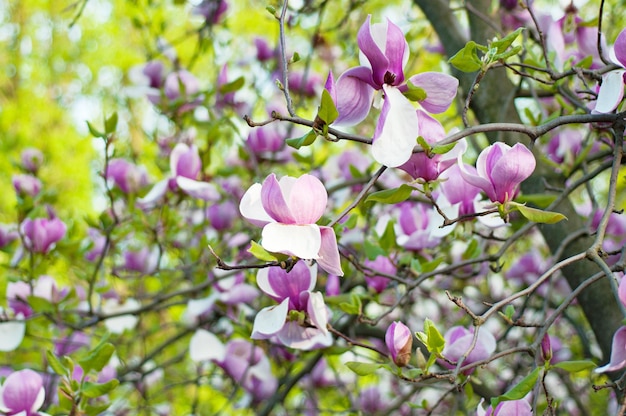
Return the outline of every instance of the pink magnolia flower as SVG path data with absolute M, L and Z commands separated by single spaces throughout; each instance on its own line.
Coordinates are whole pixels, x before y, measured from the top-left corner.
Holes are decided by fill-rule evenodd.
M 603 75 L 601 84 L 594 110 L 595 112 L 604 113 L 609 113 L 616 109 L 624 96 L 624 88 L 626 73 L 626 28 L 619 33 L 611 52 L 611 57 L 614 62 L 622 68 L 611 71 Z
M 64 222 L 55 217 L 51 219 L 43 218 L 37 218 L 33 220 L 27 219 L 23 222 L 21 227 L 25 238 L 24 242 L 27 249 L 39 253 L 47 253 L 54 245 L 58 241 L 63 238 L 66 232 L 67 228 Z
M 392 358 L 392 359 L 397 366 L 402 367 L 406 366 L 410 360 L 412 352 L 413 335 L 408 327 L 400 321 L 394 321 L 388 328 L 385 335 L 385 342 Z
M 148 177 L 145 168 L 138 166 L 123 159 L 114 158 L 109 161 L 105 174 L 106 180 L 112 180 L 114 184 L 118 186 L 125 194 L 135 193 L 148 183 Z
M 316 223 L 324 213 L 328 198 L 326 190 L 321 182 L 314 176 L 306 174 L 298 178 L 286 176 L 277 181 L 275 174 L 271 173 L 262 184 L 256 183 L 247 190 L 240 202 L 240 212 L 248 221 L 263 228 L 261 246 L 271 252 L 282 253 L 306 259 L 315 259 L 320 266 L 329 273 L 343 275 L 341 267 L 335 232 L 332 227 L 318 226 Z
M 43 153 L 39 149 L 33 148 L 27 148 L 22 151 L 21 156 L 21 162 L 22 166 L 27 172 L 32 173 L 36 173 L 42 164 L 44 159 Z
M 610 361 L 604 366 L 595 369 L 595 372 L 599 373 L 610 372 L 620 370 L 626 367 L 626 326 L 621 326 L 615 333 L 612 342 L 611 354 Z M 626 278 L 623 277 L 618 288 L 618 296 L 623 305 L 626 306 Z
M 206 23 L 211 25 L 220 23 L 220 22 L 228 9 L 229 6 L 227 0 L 202 0 L 202 2 L 194 7 L 192 13 L 204 17 Z
M 310 266 L 303 262 L 297 262 L 289 273 L 281 268 L 275 267 L 260 269 L 257 275 L 257 284 L 264 293 L 279 303 L 278 305 L 267 307 L 258 312 L 255 318 L 251 339 L 275 339 L 284 346 L 297 349 L 308 350 L 326 347 L 332 345 L 332 337 L 327 328 L 329 313 L 320 292 L 312 292 L 315 286 L 317 278 L 317 269 L 316 265 Z M 290 319 L 289 311 L 299 311 L 306 314 L 307 322 L 303 323 Z
M 496 341 L 492 334 L 485 328 L 479 328 L 478 338 L 475 347 L 470 351 L 474 334 L 474 327 L 467 329 L 461 326 L 456 326 L 449 329 L 444 336 L 445 342 L 445 346 L 442 355 L 447 359 L 455 363 L 465 355 L 467 355 L 463 362 L 463 366 L 489 358 L 496 348 Z M 440 364 L 451 369 L 455 367 L 444 360 L 439 360 Z M 470 373 L 474 370 L 470 370 L 466 373 Z
M 336 84 L 332 80 L 332 73 L 326 83 L 326 88 L 335 102 L 339 115 L 334 125 L 353 125 L 363 120 L 369 112 L 375 91 L 383 91 L 383 102 L 372 145 L 372 153 L 376 161 L 390 167 L 400 166 L 408 160 L 416 143 L 416 139 L 421 133 L 416 109 L 405 95 L 409 90 L 403 69 L 408 61 L 409 54 L 408 45 L 400 28 L 390 21 L 371 25 L 369 15 L 366 22 L 361 26 L 357 38 L 361 53 L 360 58 L 361 66 L 349 69 L 340 76 Z M 448 108 L 456 94 L 458 80 L 446 74 L 431 72 L 411 76 L 408 80 L 412 85 L 421 89 L 425 97 L 419 100 L 422 107 L 428 112 L 441 113 Z
M 8 415 L 35 416 L 44 414 L 37 411 L 43 405 L 45 398 L 45 391 L 42 377 L 37 373 L 29 369 L 25 369 L 10 374 L 6 379 L 0 389 L 0 411 Z
M 448 203 L 458 207 L 458 215 L 461 216 L 474 214 L 476 210 L 475 204 L 480 193 L 480 189 L 467 183 L 461 175 L 461 168 L 456 163 L 440 175 L 441 182 L 440 187 L 441 194 L 445 197 Z M 476 170 L 473 166 L 465 165 L 463 169 L 471 174 L 476 175 Z M 440 200 L 437 201 L 440 206 L 442 205 Z
M 12 183 L 17 195 L 23 197 L 27 196 L 34 197 L 41 191 L 42 185 L 41 181 L 36 177 L 32 175 L 28 174 L 18 174 L 12 176 Z
M 18 233 L 15 226 L 11 224 L 0 224 L 0 248 L 8 245 L 19 237 Z
M 183 143 L 178 143 L 174 148 L 170 154 L 170 176 L 156 183 L 150 191 L 144 197 L 137 200 L 141 207 L 151 207 L 167 193 L 168 189 L 173 191 L 180 189 L 189 196 L 207 201 L 215 201 L 219 200 L 220 196 L 216 188 L 213 184 L 196 180 L 202 169 L 202 163 L 196 146 Z
M 374 271 L 374 273 L 366 272 L 364 277 L 368 287 L 372 289 L 377 293 L 383 292 L 387 287 L 390 281 L 388 277 L 376 275 L 376 271 L 386 274 L 395 275 L 397 271 L 395 266 L 388 257 L 380 255 L 374 260 L 365 259 L 364 265 Z
M 457 157 L 462 177 L 470 184 L 483 190 L 492 202 L 499 202 L 503 204 L 515 198 L 519 192 L 520 183 L 531 175 L 535 168 L 536 162 L 532 152 L 519 142 L 512 147 L 500 142 L 498 142 L 484 149 L 478 157 L 476 164 L 477 173 L 473 174 L 464 168 L 461 154 Z

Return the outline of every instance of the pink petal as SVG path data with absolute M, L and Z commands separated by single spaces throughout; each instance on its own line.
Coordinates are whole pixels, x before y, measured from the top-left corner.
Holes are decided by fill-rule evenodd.
M 168 187 L 169 178 L 160 181 L 156 183 L 150 191 L 143 197 L 137 199 L 137 202 L 140 207 L 151 207 L 157 202 L 166 194 Z
M 33 414 L 43 403 L 45 396 L 44 390 L 42 377 L 37 373 L 29 369 L 25 369 L 11 374 L 5 380 L 2 390 L 2 397 L 3 405 L 12 411 L 10 414 L 14 414 L 22 411 L 29 415 Z
M 626 67 L 626 29 L 623 29 L 620 33 L 616 39 L 614 46 L 614 52 L 617 59 L 622 65 L 622 66 Z
M 384 84 L 384 78 L 389 66 L 389 61 L 373 37 L 371 32 L 370 23 L 371 16 L 369 14 L 366 20 L 359 30 L 357 37 L 358 44 L 360 49 L 367 58 L 370 63 L 372 70 L 372 74 L 373 80 L 376 85 L 381 86 Z
M 319 251 L 319 256 L 316 262 L 327 272 L 339 276 L 343 276 L 336 236 L 333 227 L 320 226 L 321 240 L 321 245 Z
M 335 103 L 339 114 L 338 118 L 333 122 L 333 126 L 349 126 L 357 124 L 366 118 L 370 110 L 375 89 L 370 85 L 372 73 L 370 69 L 366 67 L 356 67 L 348 70 L 343 73 L 337 81 L 336 90 L 336 99 Z
M 299 225 L 275 223 L 269 223 L 264 226 L 262 233 L 262 247 L 271 252 L 280 253 L 291 255 L 304 259 L 317 259 L 321 244 L 321 236 L 320 229 L 316 224 L 304 225 Z
M 418 136 L 420 134 L 416 110 L 404 95 L 396 87 L 383 86 L 385 93 L 385 97 L 380 117 L 377 126 L 372 147 L 372 153 L 375 160 L 380 163 L 389 167 L 396 167 L 402 165 L 410 158 Z
M 325 334 L 329 331 L 327 330 L 328 316 L 328 310 L 326 306 L 321 292 L 309 292 L 307 307 L 307 312 L 312 324 L 318 328 L 321 332 Z
M 603 76 L 594 111 L 601 113 L 609 113 L 616 109 L 623 98 L 624 92 L 624 84 L 623 75 L 626 71 L 619 70 L 609 72 Z
M 519 188 L 520 183 L 529 177 L 535 169 L 536 163 L 534 156 L 530 150 L 520 143 L 516 143 L 510 150 L 501 157 L 495 165 L 490 173 L 497 197 L 499 202 L 504 202 L 515 197 Z
M 622 277 L 622 281 L 621 279 L 618 289 L 618 292 L 619 298 L 623 305 L 626 307 L 626 277 Z
M 440 113 L 446 111 L 456 96 L 459 83 L 457 79 L 447 74 L 436 72 L 424 72 L 410 77 L 410 82 L 416 86 L 423 89 L 427 95 L 426 99 L 420 102 L 425 110 L 432 113 Z
M 595 372 L 600 373 L 616 371 L 626 367 L 626 327 L 622 325 L 615 333 L 613 338 L 610 362 L 602 367 L 595 369 Z
M 290 211 L 297 224 L 313 224 L 317 222 L 325 212 L 327 203 L 328 195 L 326 189 L 319 179 L 309 174 L 305 174 L 296 180 L 292 187 L 288 197 L 288 203 Z
M 388 70 L 393 74 L 396 75 L 393 85 L 400 85 L 404 80 L 404 75 L 403 70 L 405 63 L 405 59 L 408 59 L 408 45 L 400 28 L 387 19 L 386 44 L 384 52 L 389 62 Z
M 271 218 L 278 222 L 286 224 L 296 224 L 297 222 L 292 214 L 286 198 L 283 192 L 283 186 L 278 182 L 274 173 L 271 173 L 265 180 L 262 185 L 261 192 L 261 199 L 264 209 Z M 284 177 L 280 180 L 285 184 L 285 188 L 290 188 L 287 186 L 289 181 L 288 177 Z M 289 178 L 293 181 L 296 178 Z
M 278 267 L 274 267 L 261 269 L 257 272 L 257 284 L 262 291 L 280 303 L 287 298 L 297 300 L 301 292 L 311 291 L 315 286 L 317 275 L 317 265 L 309 266 L 304 262 L 300 261 L 296 263 L 290 272 Z
M 253 339 L 267 339 L 279 332 L 285 325 L 287 317 L 289 300 L 286 299 L 278 305 L 267 307 L 258 312 L 254 321 L 251 337 Z
M 332 345 L 333 340 L 331 334 L 328 332 L 325 333 L 314 327 L 302 327 L 296 322 L 288 322 L 284 327 L 277 335 L 278 340 L 284 345 L 291 348 L 303 350 L 309 350 L 327 347 Z
M 274 220 L 269 216 L 263 207 L 261 196 L 262 185 L 258 183 L 254 183 L 244 194 L 240 202 L 239 208 L 241 215 L 253 224 L 261 227 Z

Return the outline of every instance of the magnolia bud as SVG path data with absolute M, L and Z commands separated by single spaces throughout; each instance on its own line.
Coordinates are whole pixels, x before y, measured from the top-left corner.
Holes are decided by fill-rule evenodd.
M 550 362 L 551 359 L 553 355 L 550 339 L 548 335 L 549 334 L 545 334 L 542 340 L 541 345 L 541 353 L 542 357 L 546 362 Z
M 395 321 L 388 327 L 385 337 L 385 341 L 391 356 L 395 364 L 400 367 L 406 366 L 410 362 L 412 351 L 412 334 L 409 328 L 399 321 Z

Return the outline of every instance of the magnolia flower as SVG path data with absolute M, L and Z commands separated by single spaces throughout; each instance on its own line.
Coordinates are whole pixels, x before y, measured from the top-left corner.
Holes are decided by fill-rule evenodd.
M 274 394 L 278 386 L 277 379 L 273 376 L 269 360 L 262 349 L 242 339 L 233 339 L 224 345 L 215 335 L 200 328 L 191 338 L 190 347 L 190 355 L 192 360 L 196 362 L 211 361 L 215 363 L 236 382 L 252 395 L 257 402 L 268 398 Z
M 614 62 L 621 67 L 621 69 L 610 71 L 603 75 L 601 84 L 594 111 L 601 113 L 609 113 L 616 109 L 623 98 L 624 94 L 624 88 L 626 73 L 626 28 L 619 33 L 611 52 L 611 57 Z
M 44 159 L 43 153 L 39 149 L 33 148 L 25 148 L 20 155 L 22 167 L 28 172 L 31 173 L 36 173 L 42 164 Z
M 36 177 L 32 175 L 28 174 L 18 174 L 12 176 L 12 183 L 14 188 L 19 196 L 23 197 L 27 196 L 34 197 L 41 191 L 42 185 L 41 181 Z
M 147 185 L 148 181 L 147 173 L 145 169 L 123 159 L 114 158 L 109 161 L 106 169 L 105 176 L 107 180 L 112 180 L 125 194 L 134 193 L 140 190 L 143 186 Z
M 442 355 L 450 361 L 456 364 L 463 356 L 467 355 L 464 359 L 462 365 L 464 366 L 489 358 L 496 348 L 496 341 L 492 334 L 485 328 L 479 328 L 478 338 L 474 348 L 470 350 L 474 336 L 474 326 L 469 330 L 461 326 L 456 326 L 449 329 L 444 336 L 445 342 L 445 346 Z M 443 360 L 438 361 L 445 367 L 452 369 L 454 366 Z M 466 373 L 470 373 L 474 370 L 470 370 Z
M 392 275 L 395 275 L 397 271 L 395 266 L 387 256 L 379 255 L 374 261 L 367 259 L 364 261 L 364 265 L 375 271 L 372 273 L 366 272 L 365 277 L 365 281 L 368 287 L 372 289 L 377 293 L 383 292 L 389 284 L 390 280 L 387 276 L 376 275 L 376 272 Z
M 399 210 L 398 221 L 395 227 L 397 244 L 408 250 L 420 250 L 437 246 L 443 237 L 451 233 L 454 227 L 449 227 L 439 228 L 443 221 L 441 217 L 433 207 L 422 203 L 403 202 L 396 208 Z M 384 230 L 382 224 L 378 224 L 376 228 Z M 450 213 L 450 217 L 456 217 L 456 212 Z M 381 231 L 378 235 L 382 235 Z
M 11 320 L 0 322 L 0 351 L 4 352 L 12 351 L 18 348 L 25 336 L 26 324 L 24 320 L 25 316 L 21 312 L 13 311 Z M 0 309 L 0 316 L 6 316 L 5 312 L 1 306 Z
M 203 17 L 208 25 L 217 24 L 221 21 L 229 6 L 226 0 L 204 0 L 199 4 L 193 7 L 192 13 Z
M 463 179 L 470 184 L 483 190 L 491 201 L 504 204 L 515 198 L 519 192 L 520 183 L 531 175 L 535 168 L 536 162 L 532 152 L 519 142 L 512 147 L 500 142 L 498 142 L 484 149 L 478 157 L 476 164 L 476 175 L 465 169 L 461 154 L 458 155 L 458 162 Z
M 272 172 L 262 184 L 256 183 L 247 190 L 240 202 L 240 212 L 248 221 L 263 228 L 261 246 L 271 252 L 282 253 L 306 259 L 315 259 L 320 266 L 329 273 L 343 275 L 341 268 L 335 233 L 333 228 L 316 224 L 325 211 L 328 196 L 323 184 L 314 176 L 306 174 L 298 178 L 287 176 L 278 181 Z
M 457 163 L 441 174 L 440 179 L 442 179 L 440 187 L 441 194 L 449 204 L 454 205 L 458 207 L 458 215 L 461 216 L 474 214 L 476 210 L 475 204 L 480 193 L 480 189 L 467 183 L 461 175 L 461 169 Z M 471 174 L 476 175 L 476 169 L 472 166 L 464 165 L 463 169 Z M 441 206 L 444 205 L 440 199 L 441 195 L 436 202 Z
M 0 224 L 0 248 L 8 245 L 19 237 L 18 233 L 15 226 L 11 224 Z
M 402 367 L 406 366 L 410 360 L 412 352 L 412 348 L 413 336 L 409 328 L 400 321 L 394 321 L 388 328 L 385 335 L 385 342 L 392 358 L 392 359 L 397 366 Z
M 359 46 L 361 66 L 349 69 L 342 74 L 335 85 L 329 78 L 325 86 L 334 100 L 340 117 L 333 124 L 340 125 L 353 125 L 363 120 L 369 111 L 375 91 L 380 91 L 384 94 L 381 112 L 373 139 L 372 153 L 376 161 L 390 167 L 400 166 L 408 160 L 416 143 L 416 138 L 421 135 L 417 112 L 412 103 L 404 94 L 410 94 L 427 111 L 437 113 L 443 112 L 448 108 L 456 94 L 458 80 L 446 74 L 432 72 L 414 75 L 405 83 L 404 67 L 408 61 L 409 54 L 408 45 L 400 28 L 389 21 L 371 26 L 370 15 L 361 27 L 357 37 Z
M 102 305 L 102 312 L 104 316 L 112 315 L 112 317 L 108 318 L 104 321 L 105 326 L 109 332 L 116 334 L 121 334 L 126 330 L 130 330 L 134 329 L 138 321 L 138 317 L 136 315 L 141 306 L 140 302 L 132 298 L 128 298 L 122 302 L 116 298 L 107 298 Z
M 21 226 L 25 239 L 24 243 L 27 249 L 39 253 L 46 253 L 65 235 L 67 228 L 64 222 L 55 217 L 51 219 L 43 218 L 37 218 L 33 220 L 29 219 L 25 219 Z
M 280 304 L 265 308 L 257 313 L 254 323 L 251 339 L 265 339 L 274 338 L 287 347 L 306 350 L 326 347 L 332 345 L 332 337 L 327 328 L 328 317 L 329 313 L 320 292 L 312 292 L 315 286 L 317 274 L 317 269 L 316 265 L 309 266 L 303 262 L 297 262 L 290 272 L 278 267 L 260 269 L 257 275 L 257 284 L 263 292 Z M 304 313 L 307 318 L 305 322 L 292 321 L 289 311 L 299 311 Z
M 219 193 L 213 184 L 196 180 L 202 169 L 202 162 L 198 152 L 198 148 L 194 145 L 190 146 L 184 143 L 178 143 L 171 152 L 170 157 L 170 176 L 160 181 L 142 198 L 138 198 L 138 203 L 142 206 L 146 207 L 151 206 L 161 199 L 169 189 L 173 191 L 180 189 L 187 194 L 192 197 L 208 201 L 215 201 L 219 199 Z
M 612 342 L 611 354 L 610 361 L 604 366 L 595 369 L 595 372 L 599 373 L 610 372 L 620 370 L 626 367 L 626 326 L 621 326 L 615 333 Z M 618 288 L 618 296 L 623 305 L 626 306 L 626 278 L 623 277 Z
M 29 369 L 25 369 L 13 373 L 8 376 L 0 388 L 0 411 L 8 415 L 25 416 L 42 416 L 45 414 L 37 411 L 43 405 L 45 398 L 45 391 L 42 377 L 37 373 Z

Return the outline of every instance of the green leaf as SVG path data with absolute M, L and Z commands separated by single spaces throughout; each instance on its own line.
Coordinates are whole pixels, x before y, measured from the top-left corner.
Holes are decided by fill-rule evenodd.
M 571 373 L 573 373 L 595 368 L 596 364 L 590 361 L 586 360 L 580 360 L 576 361 L 566 361 L 557 363 L 551 366 L 554 367 L 559 368 Z
M 380 246 L 381 245 L 376 245 L 365 239 L 364 244 L 364 250 L 366 255 L 368 259 L 372 261 L 374 260 L 379 256 L 383 255 L 383 256 L 387 254 Z
M 427 98 L 427 94 L 425 90 L 415 85 L 409 80 L 406 84 L 408 88 L 408 90 L 402 94 L 411 101 L 415 102 L 419 102 L 423 101 Z
M 515 312 L 515 307 L 512 305 L 507 305 L 507 308 L 506 306 L 504 314 L 508 319 L 512 319 L 513 316 Z
M 390 189 L 376 192 L 369 194 L 365 201 L 366 202 L 379 202 L 389 204 L 396 204 L 407 200 L 410 196 L 414 189 L 410 186 L 403 184 L 398 188 Z
M 106 134 L 101 132 L 94 127 L 89 121 L 86 121 L 89 130 L 92 136 L 99 138 L 103 138 L 106 137 Z
M 498 53 L 493 57 L 493 61 L 503 61 L 513 56 L 515 56 L 519 54 L 522 50 L 522 46 L 517 46 L 515 47 L 502 53 Z
M 118 121 L 118 115 L 116 111 L 112 114 L 106 119 L 104 125 L 105 129 L 105 133 L 108 134 L 114 133 L 116 129 Z
M 243 87 L 245 82 L 244 78 L 243 77 L 239 77 L 239 78 L 227 83 L 220 86 L 219 91 L 222 94 L 226 94 L 237 91 Z
M 278 261 L 278 258 L 266 250 L 259 244 L 254 241 L 251 241 L 251 246 L 247 251 L 259 260 L 269 262 Z
M 500 402 L 505 401 L 518 400 L 524 398 L 534 387 L 539 376 L 541 369 L 540 367 L 537 367 L 529 374 L 516 385 L 504 394 L 498 397 L 491 399 L 491 405 L 494 409 Z
M 423 273 L 423 270 L 420 263 L 419 259 L 413 258 L 415 259 L 411 259 L 410 263 L 410 267 L 415 273 L 419 274 Z
M 526 195 L 521 195 L 516 198 L 516 202 L 524 204 L 529 203 L 537 206 L 541 208 L 544 208 L 550 205 L 556 199 L 556 195 L 540 194 L 528 194 Z
M 422 269 L 424 273 L 427 273 L 433 271 L 443 262 L 444 258 L 445 257 L 439 257 L 429 261 L 421 264 Z
M 338 111 L 332 98 L 328 90 L 324 89 L 322 93 L 322 97 L 320 106 L 318 108 L 318 117 L 324 121 L 328 125 L 335 121 L 339 115 Z
M 418 143 L 422 148 L 427 155 L 431 155 L 430 154 L 432 150 L 432 146 L 421 136 L 418 136 L 417 139 L 416 139 Z
M 299 149 L 304 146 L 308 146 L 312 144 L 315 140 L 317 138 L 317 134 L 314 129 L 307 133 L 301 137 L 297 138 L 291 138 L 286 140 L 286 143 L 290 146 L 296 149 Z
M 85 409 L 86 415 L 89 416 L 95 416 L 100 415 L 106 410 L 110 407 L 111 403 L 103 403 L 105 404 L 93 405 L 87 405 Z
M 498 54 L 500 54 L 506 50 L 514 42 L 524 29 L 525 28 L 521 27 L 514 31 L 510 33 L 502 39 L 491 42 L 489 46 L 496 49 Z
M 542 223 L 553 224 L 565 219 L 567 219 L 563 214 L 555 212 L 548 211 L 544 211 L 539 209 L 528 207 L 524 205 L 510 202 L 515 208 L 514 209 L 519 211 L 524 217 L 531 221 L 538 223 Z
M 417 332 L 416 335 L 419 340 L 425 345 L 430 353 L 434 355 L 439 355 L 443 351 L 445 344 L 445 340 L 444 338 L 434 324 L 430 319 L 425 319 L 424 326 L 424 332 Z
M 37 313 L 47 313 L 54 312 L 56 308 L 54 304 L 52 304 L 49 300 L 37 296 L 29 295 L 27 298 L 28 305 Z
M 107 342 L 99 345 L 92 351 L 90 352 L 88 356 L 78 361 L 83 370 L 86 375 L 90 370 L 94 370 L 98 372 L 101 371 L 104 366 L 107 365 L 111 357 L 115 351 L 113 344 Z
M 437 145 L 432 148 L 431 152 L 434 154 L 443 154 L 447 153 L 455 147 L 457 142 L 454 142 L 449 144 L 443 145 Z
M 67 368 L 63 366 L 63 365 L 53 352 L 49 351 L 51 350 L 46 350 L 46 355 L 48 363 L 54 372 L 59 375 L 63 376 L 65 375 L 69 375 L 69 372 Z
M 346 362 L 346 366 L 355 373 L 360 376 L 366 376 L 375 373 L 378 369 L 382 367 L 382 364 L 367 363 L 350 361 L 352 362 Z
M 462 49 L 449 59 L 449 63 L 459 70 L 465 72 L 474 72 L 480 70 L 482 67 L 482 63 L 479 57 L 478 58 L 477 48 L 479 45 L 473 41 L 469 41 L 463 49 Z
M 105 383 L 101 383 L 85 382 L 82 387 L 81 391 L 83 396 L 90 398 L 94 398 L 102 396 L 109 393 L 119 385 L 119 381 L 116 379 L 112 379 Z
M 343 302 L 339 304 L 340 309 L 346 313 L 353 315 L 360 315 L 362 311 L 362 303 L 360 297 L 356 294 L 351 294 L 350 302 Z
M 379 239 L 380 246 L 385 252 L 389 252 L 396 244 L 396 236 L 393 221 L 389 221 L 382 235 Z

